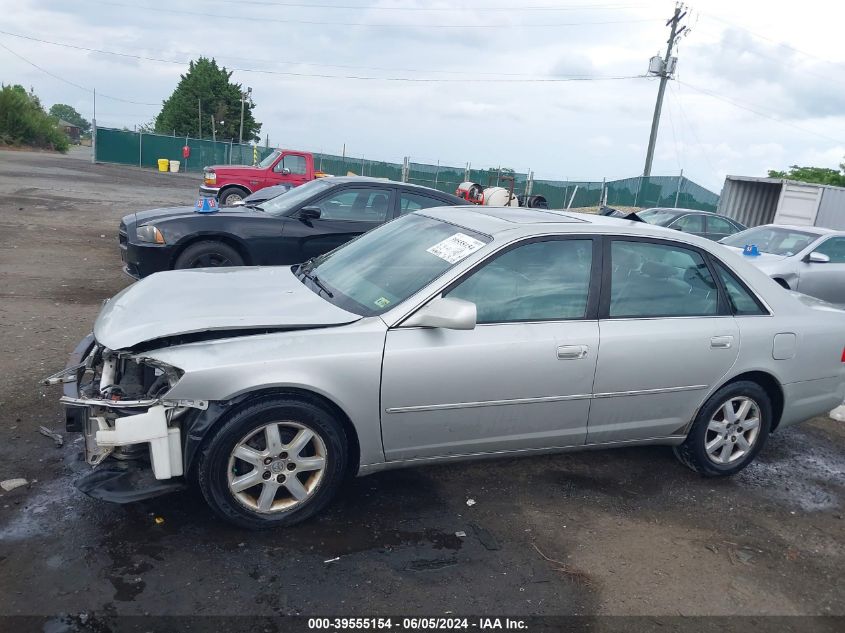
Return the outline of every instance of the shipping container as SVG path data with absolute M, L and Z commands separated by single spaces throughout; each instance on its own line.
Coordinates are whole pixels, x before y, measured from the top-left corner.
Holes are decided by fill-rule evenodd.
M 845 188 L 780 179 L 734 176 L 726 176 L 717 211 L 749 227 L 765 224 L 784 224 L 804 226 L 817 226 L 841 230 L 845 229 Z

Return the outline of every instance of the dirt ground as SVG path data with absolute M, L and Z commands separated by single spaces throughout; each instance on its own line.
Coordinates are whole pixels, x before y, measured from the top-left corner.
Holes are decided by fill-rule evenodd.
M 0 153 L 0 480 L 23 477 L 32 483 L 0 496 L 0 615 L 92 614 L 105 619 L 119 615 L 439 614 L 728 615 L 845 615 L 845 453 L 844 425 L 824 417 L 774 435 L 756 463 L 731 480 L 705 480 L 679 465 L 668 448 L 622 449 L 387 472 L 352 481 L 340 499 L 318 518 L 292 529 L 254 535 L 219 523 L 194 490 L 130 506 L 113 506 L 87 498 L 74 488 L 73 479 L 82 468 L 77 437 L 64 433 L 57 388 L 40 388 L 38 379 L 62 368 L 75 343 L 89 331 L 102 301 L 131 282 L 120 271 L 116 231 L 120 216 L 134 210 L 193 202 L 199 181 L 197 175 L 170 175 L 111 165 L 92 165 L 78 148 L 72 156 L 19 152 Z M 37 431 L 41 424 L 61 432 L 67 441 L 62 449 Z

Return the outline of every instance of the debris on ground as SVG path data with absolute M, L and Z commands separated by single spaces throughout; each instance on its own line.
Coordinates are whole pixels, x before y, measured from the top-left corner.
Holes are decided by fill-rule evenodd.
M 466 536 L 466 532 L 464 531 L 457 531 L 456 533 L 455 531 L 455 536 L 461 538 L 465 538 Z
M 476 502 L 474 499 L 470 498 L 466 500 L 466 505 L 470 507 L 476 504 Z
M 0 488 L 7 492 L 11 491 L 17 488 L 25 486 L 29 483 L 26 479 L 22 478 L 14 478 L 0 482 Z
M 324 563 L 330 563 L 335 562 L 340 560 L 340 556 L 330 559 L 324 560 Z
M 541 551 L 537 545 L 532 542 L 532 546 L 542 558 L 558 566 L 554 569 L 564 574 L 574 581 L 588 586 L 592 586 L 592 581 L 587 573 L 579 569 L 573 568 L 562 562 L 549 557 Z
M 154 519 L 155 524 L 157 525 L 161 525 L 165 523 L 165 521 L 164 517 L 160 516 L 156 516 Z
M 44 426 L 40 426 L 39 431 L 41 434 L 54 440 L 56 444 L 56 447 L 62 447 L 64 442 L 63 436 L 60 434 L 51 430 Z
M 500 545 L 494 536 L 486 529 L 474 523 L 469 524 L 475 535 L 481 543 L 487 550 L 496 551 L 500 549 Z

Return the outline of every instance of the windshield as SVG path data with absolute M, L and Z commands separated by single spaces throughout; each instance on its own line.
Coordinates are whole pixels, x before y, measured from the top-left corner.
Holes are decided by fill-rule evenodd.
M 675 210 L 663 209 L 647 209 L 636 213 L 638 214 L 636 215 L 648 223 L 660 226 L 666 226 L 679 216 L 681 213 Z
M 442 274 L 454 265 L 489 242 L 489 237 L 471 230 L 415 213 L 411 213 L 364 234 L 355 240 L 302 266 L 298 272 L 319 278 L 312 288 L 319 293 L 322 285 L 330 301 L 349 311 L 366 316 L 381 314 L 406 299 Z
M 271 166 L 279 156 L 282 153 L 278 150 L 275 150 L 261 161 L 258 163 L 258 167 L 267 168 Z
M 747 245 L 755 245 L 760 252 L 784 256 L 791 256 L 803 250 L 821 236 L 817 234 L 783 227 L 765 226 L 746 230 L 721 240 L 722 244 L 739 248 L 743 248 Z
M 313 196 L 331 187 L 332 183 L 330 178 L 311 181 L 307 183 L 294 188 L 284 194 L 266 201 L 261 204 L 262 210 L 269 214 L 278 216 L 283 215 L 295 207 L 306 201 Z

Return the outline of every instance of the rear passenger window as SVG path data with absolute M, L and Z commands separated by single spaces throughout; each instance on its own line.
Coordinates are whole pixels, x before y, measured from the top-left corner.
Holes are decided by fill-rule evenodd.
M 716 263 L 716 269 L 727 291 L 728 297 L 732 311 L 736 315 L 761 315 L 766 313 L 751 294 L 735 276 L 719 263 Z
M 448 206 L 448 203 L 432 197 L 404 191 L 400 192 L 400 215 L 426 208 L 442 206 Z
M 611 295 L 609 313 L 611 317 L 645 317 L 706 316 L 717 315 L 719 310 L 717 287 L 702 256 L 696 252 L 685 248 L 652 243 L 614 240 L 611 245 Z
M 680 218 L 670 225 L 670 227 L 684 232 L 693 233 L 704 233 L 704 218 L 700 215 L 687 215 Z

